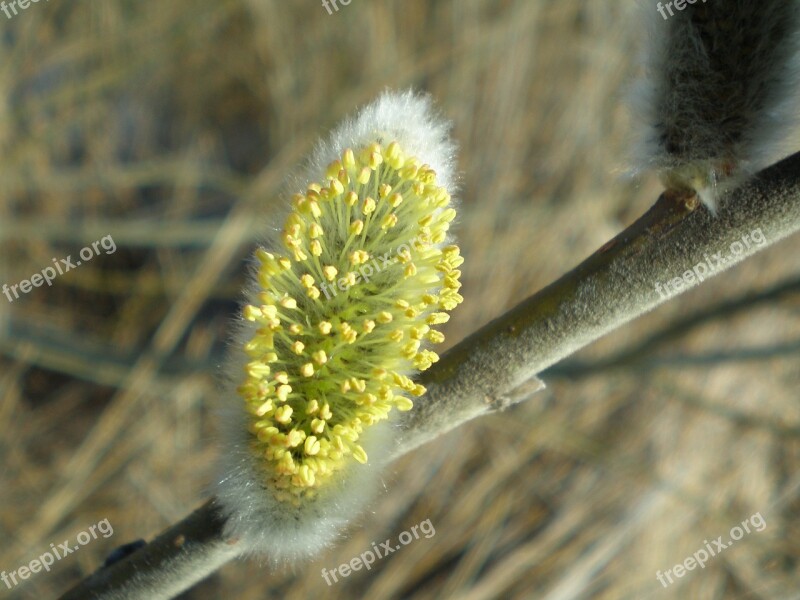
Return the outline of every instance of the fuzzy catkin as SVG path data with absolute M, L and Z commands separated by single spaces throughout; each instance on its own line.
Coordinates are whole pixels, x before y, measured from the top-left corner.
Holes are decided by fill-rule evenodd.
M 656 169 L 667 189 L 696 191 L 703 202 L 712 212 L 716 210 L 718 196 L 795 147 L 791 134 L 796 130 L 800 95 L 800 3 L 796 0 L 699 0 L 678 10 L 674 1 L 645 0 L 639 8 L 646 23 L 645 74 L 634 87 L 631 101 L 637 120 L 637 141 L 633 159 L 638 171 Z
M 317 145 L 299 187 L 281 237 L 284 256 L 260 248 L 256 253 L 258 262 L 227 366 L 228 386 L 217 497 L 227 520 L 227 535 L 243 539 L 247 549 L 277 561 L 292 561 L 315 554 L 334 540 L 377 491 L 379 468 L 394 440 L 393 415 L 423 401 L 425 388 L 409 378 L 439 359 L 429 346 L 445 339 L 435 327 L 447 321 L 447 312 L 461 302 L 458 266 L 463 262 L 457 247 L 449 243 L 449 225 L 455 216 L 452 201 L 454 148 L 447 123 L 434 114 L 429 98 L 412 93 L 385 93 Z

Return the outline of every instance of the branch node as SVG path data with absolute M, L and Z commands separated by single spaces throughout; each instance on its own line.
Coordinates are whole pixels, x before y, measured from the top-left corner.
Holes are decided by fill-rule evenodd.
M 542 380 L 535 376 L 513 389 L 508 393 L 494 397 L 486 395 L 484 400 L 489 407 L 489 412 L 501 412 L 512 406 L 528 399 L 537 392 L 545 389 L 546 385 Z
M 684 211 L 690 213 L 695 211 L 700 206 L 700 198 L 695 190 L 685 189 L 666 189 L 663 194 L 666 200 L 675 204 Z

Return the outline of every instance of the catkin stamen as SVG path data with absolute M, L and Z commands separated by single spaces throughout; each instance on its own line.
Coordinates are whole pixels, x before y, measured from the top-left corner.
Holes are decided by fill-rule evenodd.
M 427 369 L 439 356 L 424 346 L 444 341 L 444 336 L 432 327 L 447 321 L 445 312 L 463 300 L 458 294 L 461 259 L 456 246 L 441 247 L 454 214 L 447 191 L 436 184 L 436 172 L 413 157 L 406 157 L 400 144 L 394 141 L 385 146 L 375 143 L 345 152 L 328 166 L 325 186 L 314 184 L 293 199 L 294 209 L 285 222 L 283 240 L 288 256 L 276 256 L 260 250 L 258 279 L 265 305 L 244 307 L 244 317 L 261 325 L 245 346 L 252 359 L 245 372 L 247 379 L 238 389 L 251 414 L 252 447 L 266 462 L 267 478 L 278 499 L 292 502 L 322 486 L 351 459 L 364 464 L 369 458 L 359 441 L 365 429 L 387 418 L 392 410 L 409 410 L 425 389 L 402 373 Z

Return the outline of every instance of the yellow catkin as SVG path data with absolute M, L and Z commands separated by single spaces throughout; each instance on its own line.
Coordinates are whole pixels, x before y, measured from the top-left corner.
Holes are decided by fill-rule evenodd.
M 455 214 L 448 191 L 436 185 L 436 173 L 416 158 L 405 155 L 401 145 L 394 141 L 383 147 L 377 143 L 345 151 L 327 167 L 323 184 L 310 184 L 305 194 L 296 194 L 283 230 L 284 256 L 258 249 L 258 302 L 243 307 L 243 317 L 257 326 L 244 347 L 250 360 L 244 371 L 245 380 L 237 389 L 249 412 L 253 451 L 263 457 L 267 482 L 278 500 L 293 502 L 321 487 L 351 460 L 365 464 L 369 457 L 359 442 L 365 429 L 387 418 L 392 410 L 408 411 L 425 389 L 406 375 L 428 368 L 439 357 L 425 345 L 442 343 L 445 337 L 433 327 L 448 322 L 447 312 L 461 302 L 458 266 L 463 262 L 456 245 L 442 246 Z

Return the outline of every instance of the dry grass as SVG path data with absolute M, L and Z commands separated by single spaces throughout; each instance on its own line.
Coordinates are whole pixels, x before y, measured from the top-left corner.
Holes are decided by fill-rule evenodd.
M 636 30 L 628 3 L 614 0 L 356 0 L 330 17 L 320 3 L 270 0 L 39 2 L 10 21 L 0 14 L 0 200 L 0 282 L 15 283 L 108 234 L 119 248 L 10 303 L 0 299 L 0 570 L 10 571 L 106 517 L 115 535 L 93 542 L 11 592 L 0 584 L 1 597 L 50 599 L 95 568 L 116 545 L 152 535 L 199 504 L 211 479 L 215 452 L 215 375 L 249 254 L 280 200 L 286 169 L 303 159 L 317 135 L 386 86 L 426 88 L 453 119 L 462 150 L 463 198 L 458 232 L 464 256 L 464 302 L 448 326 L 448 341 L 456 340 L 566 271 L 645 209 L 659 192 L 652 180 L 629 184 L 619 178 L 631 127 L 619 100 L 634 69 Z M 789 599 L 800 589 L 800 476 L 800 305 L 795 236 L 585 350 L 546 378 L 550 389 L 522 407 L 472 423 L 400 461 L 386 475 L 386 493 L 340 545 L 295 572 L 276 573 L 251 561 L 228 565 L 186 598 L 602 598 Z M 428 518 L 437 532 L 329 588 L 319 574 Z M 768 523 L 666 590 L 655 576 L 758 511 Z M 679 319 L 786 281 L 789 289 L 676 330 Z M 643 349 L 600 370 L 590 368 L 641 342 Z M 663 330 L 674 334 L 647 342 L 649 334 Z

